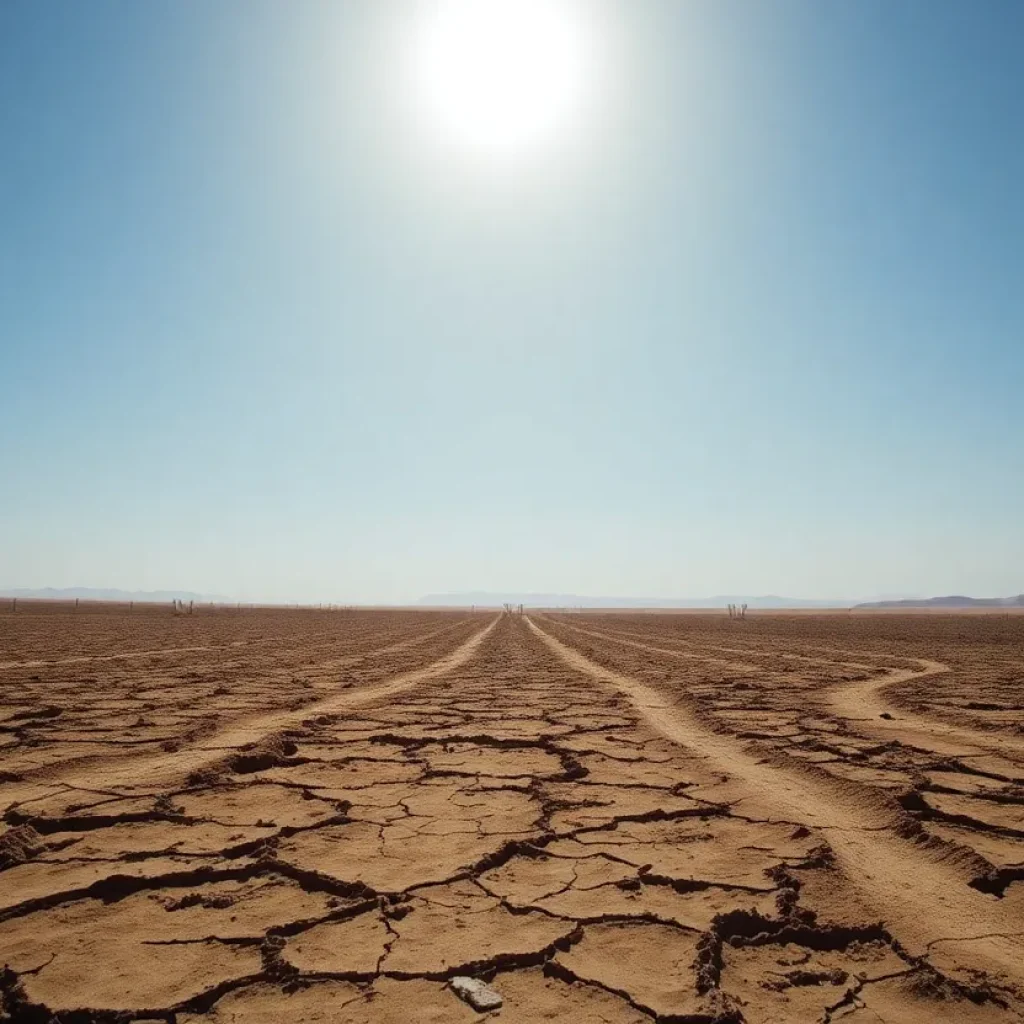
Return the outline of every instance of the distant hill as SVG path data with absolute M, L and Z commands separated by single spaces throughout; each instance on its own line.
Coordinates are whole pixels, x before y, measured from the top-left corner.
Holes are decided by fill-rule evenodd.
M 9 598 L 62 601 L 73 600 L 115 602 L 135 602 L 168 603 L 174 600 L 201 602 L 228 602 L 226 597 L 182 591 L 129 591 L 114 589 L 75 587 L 76 588 L 0 589 L 0 597 Z
M 721 595 L 702 598 L 634 598 L 618 596 L 591 596 L 571 594 L 533 593 L 466 592 L 460 593 L 426 595 L 419 600 L 419 605 L 461 607 L 470 606 L 499 607 L 505 603 L 544 608 L 698 609 L 703 608 L 721 608 L 728 604 L 746 604 L 753 609 L 847 608 L 854 603 L 848 600 L 809 600 L 770 595 L 753 596 Z
M 860 610 L 932 608 L 945 609 L 994 608 L 1024 608 L 1024 593 L 1013 597 L 997 598 L 976 598 L 960 595 L 953 595 L 919 599 L 880 601 L 858 604 L 854 608 Z

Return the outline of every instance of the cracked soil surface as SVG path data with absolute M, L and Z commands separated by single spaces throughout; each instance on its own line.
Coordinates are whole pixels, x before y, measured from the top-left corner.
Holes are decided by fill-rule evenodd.
M 761 615 L 739 623 L 720 615 L 535 614 L 523 617 L 449 612 L 207 611 L 191 616 L 112 609 L 0 613 L 0 997 L 0 1018 L 21 1024 L 162 1021 L 169 1023 L 468 1021 L 490 1015 L 507 1021 L 636 1024 L 640 1022 L 1024 1022 L 1024 616 Z M 483 1015 L 459 1000 L 447 982 L 457 974 L 481 978 L 503 997 L 503 1008 Z

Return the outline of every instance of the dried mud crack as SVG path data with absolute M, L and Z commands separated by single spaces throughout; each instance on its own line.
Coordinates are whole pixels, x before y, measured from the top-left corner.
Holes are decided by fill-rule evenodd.
M 648 1021 L 1008 1021 L 1024 1019 L 1024 926 L 1021 764 L 992 724 L 960 722 L 976 742 L 951 751 L 942 709 L 914 708 L 914 736 L 876 730 L 840 711 L 843 688 L 884 679 L 887 705 L 906 715 L 926 656 L 860 636 L 729 633 L 696 617 L 504 617 L 425 613 L 359 613 L 337 617 L 268 612 L 183 625 L 180 637 L 160 623 L 93 623 L 83 651 L 55 646 L 23 615 L 19 642 L 0 652 L 9 704 L 1 721 L 0 1018 L 21 1024 L 159 1020 L 172 1024 L 245 1021 L 468 1021 L 481 1017 L 448 986 L 457 975 L 480 978 L 500 995 L 505 1019 L 615 1024 Z M 85 738 L 102 749 L 83 757 Z

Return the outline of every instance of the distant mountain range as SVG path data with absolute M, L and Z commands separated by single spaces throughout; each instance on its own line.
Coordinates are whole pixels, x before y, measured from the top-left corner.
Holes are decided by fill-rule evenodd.
M 500 607 L 506 603 L 536 608 L 636 609 L 689 609 L 722 608 L 731 603 L 761 610 L 852 608 L 859 610 L 916 609 L 1024 608 L 1024 594 L 1001 598 L 975 598 L 959 595 L 924 598 L 891 598 L 861 603 L 840 599 L 804 599 L 773 595 L 719 595 L 702 598 L 638 598 L 618 596 L 591 596 L 574 594 L 499 592 L 474 591 L 453 593 L 429 594 L 419 599 L 418 605 L 426 607 Z M 0 588 L 0 598 L 16 598 L 28 600 L 130 602 L 168 603 L 174 600 L 202 603 L 231 603 L 231 598 L 186 591 L 130 591 L 113 588 L 74 587 L 70 588 Z
M 155 603 L 170 602 L 174 600 L 219 603 L 227 602 L 228 598 L 185 591 L 128 591 L 117 589 L 110 589 L 75 587 L 76 588 L 0 589 L 0 597 L 25 599 L 62 601 L 75 600 L 114 602 L 148 602 Z
M 685 609 L 718 608 L 731 604 L 746 604 L 753 609 L 848 608 L 854 603 L 848 600 L 825 600 L 799 599 L 773 595 L 750 596 L 734 595 L 722 595 L 703 598 L 634 598 L 618 596 L 591 596 L 571 594 L 536 593 L 466 592 L 460 593 L 426 595 L 419 600 L 420 605 L 436 607 L 440 606 L 459 607 L 471 606 L 498 607 L 506 603 L 545 608 L 618 608 L 641 609 Z
M 773 595 L 719 595 L 702 598 L 635 598 L 619 596 L 592 596 L 572 594 L 495 592 L 476 591 L 458 593 L 426 595 L 419 600 L 418 605 L 434 607 L 464 607 L 468 606 L 499 607 L 506 603 L 537 608 L 637 609 L 688 609 L 721 608 L 729 604 L 747 604 L 749 608 L 762 610 L 852 608 L 860 610 L 885 609 L 944 608 L 951 610 L 977 608 L 1024 608 L 1024 594 L 1005 598 L 975 598 L 957 595 L 928 598 L 890 598 L 862 603 L 841 599 L 804 599 Z
M 1016 596 L 1001 598 L 975 598 L 959 595 L 954 595 L 920 599 L 894 600 L 870 602 L 858 604 L 854 608 L 862 610 L 880 609 L 923 608 L 954 609 L 987 608 L 1024 608 L 1024 593 Z

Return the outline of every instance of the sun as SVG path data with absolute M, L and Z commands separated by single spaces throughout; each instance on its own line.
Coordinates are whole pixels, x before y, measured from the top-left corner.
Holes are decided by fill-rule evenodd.
M 422 4 L 414 37 L 413 87 L 423 118 L 444 140 L 478 156 L 505 157 L 537 151 L 570 131 L 586 97 L 588 81 L 588 39 L 578 6 L 566 0 L 428 0 Z

